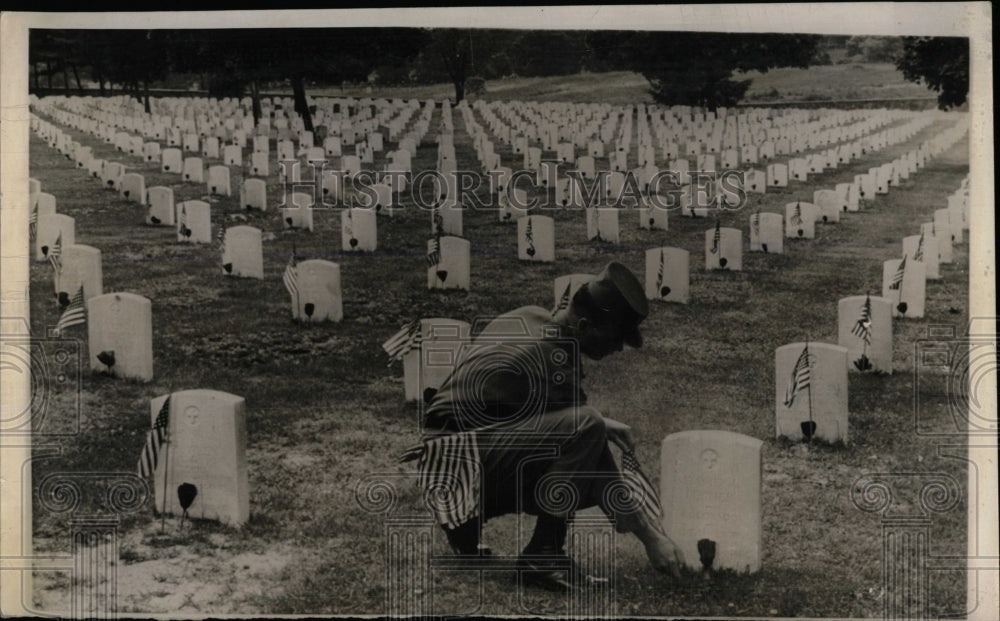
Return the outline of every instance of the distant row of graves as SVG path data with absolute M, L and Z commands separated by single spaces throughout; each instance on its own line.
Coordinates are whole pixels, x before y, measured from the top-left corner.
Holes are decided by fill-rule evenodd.
M 585 186 L 571 184 L 569 169 L 590 180 L 608 171 L 608 201 L 635 182 L 640 228 L 668 230 L 668 210 L 655 206 L 657 164 L 676 174 L 681 216 L 705 217 L 743 192 L 766 192 L 914 138 L 934 122 L 931 116 L 900 111 L 736 112 L 705 114 L 682 108 L 583 106 L 529 102 L 476 103 L 457 107 L 482 171 L 492 171 L 490 193 L 498 198 L 500 222 L 515 222 L 519 261 L 555 262 L 556 220 L 520 207 L 528 201 L 512 187 L 513 170 L 502 165 L 497 144 L 522 156 L 538 187 L 562 205 L 583 208 L 588 238 L 618 242 L 620 207 L 585 204 Z M 935 280 L 968 226 L 968 179 L 918 232 L 902 241 L 902 258 L 884 262 L 882 296 L 850 296 L 838 302 L 838 344 L 803 342 L 786 344 L 775 351 L 775 409 L 777 437 L 848 442 L 848 373 L 892 371 L 893 318 L 920 318 L 924 313 L 926 280 Z M 244 101 L 157 100 L 158 113 L 144 116 L 123 100 L 33 100 L 35 111 L 115 145 L 125 156 L 159 164 L 162 172 L 181 175 L 186 183 L 205 183 L 208 194 L 231 194 L 231 165 L 244 168 L 244 148 L 252 147 L 251 174 L 240 181 L 240 204 L 267 212 L 267 185 L 299 180 L 296 165 L 272 172 L 270 144 L 277 142 L 277 158 L 304 164 L 320 154 L 296 115 L 286 116 L 287 102 L 265 106 L 266 125 L 247 127 Z M 156 476 L 156 508 L 176 513 L 178 499 L 161 494 L 162 481 L 195 481 L 200 492 L 188 505 L 196 515 L 239 525 L 249 517 L 243 399 L 209 390 L 189 390 L 158 397 L 151 402 L 151 430 L 139 462 L 140 473 Z M 152 379 L 152 316 L 150 299 L 125 292 L 103 293 L 100 250 L 77 243 L 73 217 L 56 212 L 56 199 L 31 180 L 31 225 L 36 260 L 53 264 L 56 297 L 64 308 L 57 332 L 86 322 L 91 366 L 117 376 Z M 665 506 L 709 506 L 718 490 L 733 486 L 747 517 L 739 523 L 696 524 L 690 514 L 667 513 L 664 525 L 679 538 L 688 560 L 699 559 L 695 534 L 720 542 L 715 566 L 755 570 L 760 564 L 759 539 L 746 534 L 760 527 L 760 440 L 725 432 L 692 431 L 665 439 L 660 484 Z M 390 217 L 409 177 L 417 147 L 427 138 L 436 109 L 432 103 L 373 100 L 318 101 L 317 122 L 328 122 L 321 155 L 340 158 L 338 170 L 322 186 L 324 198 L 343 202 L 347 189 L 336 182 L 357 173 L 392 141 L 398 147 L 383 159 L 381 172 L 400 171 L 377 191 L 374 206 L 340 210 L 343 251 L 375 251 L 379 217 Z M 261 229 L 239 225 L 211 234 L 211 202 L 194 200 L 175 203 L 170 187 L 149 187 L 121 162 L 94 159 L 88 148 L 39 115 L 32 115 L 32 130 L 108 188 L 147 207 L 147 224 L 175 227 L 177 243 L 219 243 L 222 270 L 232 276 L 264 278 Z M 834 188 L 815 190 L 811 202 L 790 201 L 782 214 L 757 211 L 747 219 L 750 252 L 782 254 L 784 239 L 814 239 L 818 223 L 832 224 L 898 185 L 966 136 L 968 125 L 961 119 L 893 160 Z M 426 254 L 427 287 L 470 289 L 470 242 L 461 237 L 463 212 L 456 180 L 455 128 L 450 107 L 440 110 L 436 168 L 447 181 L 436 187 Z M 429 360 L 452 359 L 471 328 L 465 321 L 424 317 L 408 324 L 382 346 L 391 357 L 403 361 L 405 398 L 413 401 L 440 384 L 451 368 Z M 343 316 L 339 264 L 320 260 L 298 261 L 293 251 L 282 276 L 296 320 L 339 321 Z M 684 247 L 664 246 L 645 250 L 645 288 L 649 300 L 689 302 L 690 255 Z M 743 229 L 722 226 L 719 219 L 703 233 L 706 270 L 742 270 Z M 707 186 L 713 206 L 699 206 L 687 156 L 697 158 L 697 170 L 748 166 L 738 187 Z M 282 226 L 312 230 L 313 196 L 292 195 L 292 205 L 282 207 Z M 565 305 L 588 275 L 569 273 L 553 282 L 554 306 Z M 203 180 L 201 158 L 178 156 L 201 147 L 204 158 L 224 160 Z M 173 445 L 169 473 L 159 454 Z M 699 494 L 687 480 L 707 481 Z M 669 502 L 682 493 L 686 503 Z

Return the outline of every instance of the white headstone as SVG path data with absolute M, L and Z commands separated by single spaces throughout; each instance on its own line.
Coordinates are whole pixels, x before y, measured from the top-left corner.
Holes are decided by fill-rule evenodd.
M 926 279 L 931 280 L 937 280 L 941 278 L 940 273 L 939 262 L 938 243 L 935 235 L 931 235 L 926 233 L 919 235 L 909 236 L 903 239 L 903 254 L 908 256 L 915 260 L 924 264 Z
M 814 342 L 806 343 L 798 342 L 777 348 L 775 354 L 775 392 L 777 437 L 783 436 L 793 441 L 811 438 L 828 442 L 848 441 L 848 385 L 847 380 L 848 350 L 842 346 Z
M 938 244 L 938 249 L 941 263 L 951 263 L 953 254 L 952 249 L 953 234 L 948 209 L 939 209 L 934 212 L 934 234 Z
M 212 243 L 211 226 L 211 212 L 209 203 L 198 200 L 191 200 L 176 204 L 176 218 L 177 242 L 202 243 Z
M 346 252 L 357 251 L 374 252 L 377 248 L 377 223 L 375 210 L 370 208 L 348 208 L 341 211 L 342 245 L 342 250 Z
M 249 520 L 249 485 L 247 476 L 245 398 L 220 391 L 197 389 L 176 392 L 154 398 L 150 403 L 151 426 L 155 421 L 168 397 L 168 440 L 160 449 L 153 480 L 156 511 L 175 515 L 183 514 L 179 489 L 183 485 L 194 486 L 195 494 L 186 514 L 191 518 L 216 520 L 231 526 L 240 526 Z
M 830 223 L 839 222 L 840 212 L 845 210 L 845 198 L 835 190 L 823 189 L 814 191 L 813 202 L 818 208 L 818 216 L 820 220 L 825 223 Z
M 555 261 L 554 232 L 554 222 L 552 218 L 547 216 L 530 215 L 518 219 L 517 223 L 518 247 L 518 258 L 523 261 L 550 262 Z
M 689 299 L 690 272 L 689 263 L 689 251 L 679 248 L 669 247 L 646 249 L 645 258 L 645 290 L 647 298 L 651 300 L 660 300 L 668 302 L 688 303 Z
M 843 297 L 838 304 L 838 344 L 847 349 L 848 371 L 856 372 L 892 373 L 892 304 L 889 299 L 866 296 Z
M 242 153 L 242 147 L 234 144 L 232 145 L 227 145 L 223 151 L 223 160 L 226 166 L 243 166 Z
M 855 212 L 859 210 L 859 189 L 857 185 L 853 183 L 842 183 L 835 186 L 835 191 L 837 192 L 843 197 L 844 203 L 843 207 L 846 207 L 846 211 Z
M 229 167 L 224 165 L 211 166 L 208 170 L 208 177 L 207 186 L 209 194 L 231 196 L 231 177 Z
M 281 210 L 282 220 L 284 228 L 298 228 L 313 231 L 313 197 L 309 194 L 294 192 L 291 197 L 291 207 L 283 207 Z
M 815 237 L 815 222 L 818 210 L 817 206 L 812 204 L 798 201 L 800 202 L 788 203 L 785 208 L 785 233 L 787 238 L 812 239 Z
M 592 207 L 585 209 L 586 214 L 587 234 L 589 240 L 597 239 L 602 242 L 615 244 L 619 243 L 620 230 L 619 223 L 619 209 L 614 207 Z
M 244 209 L 257 209 L 262 211 L 266 210 L 267 191 L 266 182 L 261 179 L 255 179 L 252 178 L 244 180 L 241 188 L 240 201 L 240 206 Z
M 121 192 L 122 196 L 131 201 L 141 203 L 144 201 L 145 193 L 145 183 L 143 175 L 136 173 L 127 173 L 122 177 Z
M 75 219 L 67 215 L 56 213 L 38 214 L 35 242 L 35 258 L 40 261 L 46 260 L 55 243 L 59 241 L 60 249 L 75 243 Z
M 183 179 L 188 182 L 196 183 L 200 183 L 204 182 L 204 166 L 200 157 L 189 157 L 184 159 L 183 164 Z
M 787 165 L 778 163 L 768 164 L 766 171 L 767 181 L 767 185 L 771 187 L 787 187 L 788 183 L 788 169 Z
M 56 294 L 61 303 L 68 303 L 82 285 L 84 301 L 103 294 L 103 282 L 101 258 L 101 252 L 96 248 L 87 245 L 74 244 L 63 247 L 61 255 L 61 269 L 56 279 Z
M 888 299 L 893 305 L 893 317 L 922 318 L 924 314 L 926 281 L 926 269 L 922 262 L 913 261 L 911 257 L 905 255 L 904 259 L 894 259 L 883 262 L 883 274 L 882 297 Z
M 662 200 L 656 202 L 643 198 L 643 206 L 638 208 L 640 229 L 659 230 L 668 230 L 668 210 L 663 207 L 669 204 Z
M 748 192 L 759 193 L 766 193 L 767 183 L 767 177 L 764 171 L 761 171 L 752 169 L 744 172 L 743 189 Z
M 222 257 L 224 273 L 230 276 L 263 279 L 262 232 L 254 227 L 241 225 L 228 228 L 225 232 L 224 243 L 224 249 Z
M 407 401 L 424 400 L 425 391 L 439 388 L 453 368 L 460 348 L 467 343 L 470 333 L 470 325 L 464 321 L 442 318 L 420 319 L 421 343 L 403 356 L 404 384 L 404 394 Z
M 343 300 L 341 290 L 340 264 L 324 260 L 308 260 L 298 263 L 298 290 L 297 301 L 292 301 L 295 305 L 295 318 L 305 322 L 339 321 L 343 320 Z
M 144 297 L 133 293 L 117 292 L 96 296 L 87 301 L 87 324 L 90 365 L 93 370 L 106 372 L 117 377 L 125 377 L 148 381 L 153 377 L 152 332 L 151 301 Z
M 427 283 L 429 289 L 457 289 L 470 290 L 470 252 L 471 246 L 468 240 L 452 236 L 442 236 L 428 240 L 427 269 Z
M 705 270 L 723 269 L 733 271 L 740 271 L 742 267 L 742 230 L 717 226 L 705 232 Z
M 163 186 L 155 186 L 147 189 L 146 193 L 148 209 L 146 220 L 147 224 L 152 225 L 173 226 L 175 223 L 175 210 L 173 189 Z
M 762 468 L 760 440 L 732 432 L 715 430 L 693 430 L 668 435 L 661 444 L 660 496 L 664 512 L 662 523 L 664 530 L 681 549 L 687 566 L 697 571 L 708 565 L 713 569 L 729 569 L 739 572 L 755 572 L 760 569 L 763 553 L 761 488 Z
M 784 220 L 780 214 L 768 212 L 759 212 L 750 216 L 750 251 L 777 254 L 783 254 Z

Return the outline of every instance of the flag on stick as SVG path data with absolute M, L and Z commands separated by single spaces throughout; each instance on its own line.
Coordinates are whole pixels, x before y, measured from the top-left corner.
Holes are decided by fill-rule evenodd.
M 439 264 L 441 256 L 440 249 L 440 240 L 439 236 L 435 236 L 432 241 L 431 249 L 427 255 L 426 259 L 427 261 L 428 267 L 433 267 Z
M 866 298 L 861 310 L 861 316 L 857 321 L 852 331 L 854 335 L 862 339 L 866 345 L 871 345 L 871 303 L 869 294 Z
M 753 233 L 753 236 L 759 240 L 760 236 L 760 223 L 761 213 L 759 209 L 754 215 L 751 220 L 751 224 Z
M 297 298 L 298 294 L 298 281 L 297 264 L 294 247 L 290 258 L 283 275 L 283 282 L 288 292 L 293 298 Z
M 787 408 L 791 408 L 794 402 L 797 393 L 809 387 L 810 383 L 810 368 L 814 357 L 808 353 L 808 344 L 806 344 L 795 365 L 792 371 L 784 402 L 784 404 Z
M 389 356 L 391 360 L 400 360 L 411 350 L 419 346 L 421 339 L 421 323 L 418 318 L 406 324 L 403 328 L 384 343 L 383 342 L 382 347 Z
M 923 261 L 923 254 L 924 234 L 922 231 L 918 241 L 918 245 L 914 253 L 914 261 Z
M 572 279 L 568 280 L 567 285 L 560 298 L 555 309 L 553 311 L 552 315 L 554 316 L 559 312 L 568 308 L 569 308 L 571 301 Z
M 37 223 L 38 217 L 37 204 L 33 204 L 30 211 L 29 218 L 29 240 L 32 244 L 35 241 L 37 233 Z
M 900 290 L 905 272 L 905 267 L 907 255 L 904 255 L 890 284 L 890 290 Z
M 70 301 L 57 323 L 54 329 L 55 336 L 60 336 L 63 330 L 69 327 L 86 323 L 86 313 L 83 290 L 83 286 L 81 285 Z
M 791 219 L 791 223 L 796 226 L 802 225 L 802 215 L 800 202 L 797 202 L 793 211 Z
M 659 291 L 663 284 L 664 270 L 665 258 L 663 249 L 661 248 L 660 258 L 658 267 L 656 285 L 656 290 Z
M 145 478 L 151 476 L 156 469 L 160 450 L 166 438 L 169 420 L 170 403 L 171 399 L 169 395 L 165 400 L 151 429 L 147 434 L 146 442 L 138 463 L 138 472 L 140 477 Z
M 714 254 L 718 253 L 720 240 L 721 240 L 721 223 L 718 219 L 713 236 L 713 244 L 710 250 L 711 253 Z
M 640 464 L 632 450 L 622 452 L 622 469 L 623 479 L 632 491 L 633 498 L 637 499 L 642 510 L 651 524 L 658 524 L 663 514 L 662 508 L 656 490 L 641 469 Z
M 56 274 L 60 274 L 62 265 L 61 262 L 61 248 L 62 244 L 61 239 L 61 231 L 47 253 L 48 258 Z

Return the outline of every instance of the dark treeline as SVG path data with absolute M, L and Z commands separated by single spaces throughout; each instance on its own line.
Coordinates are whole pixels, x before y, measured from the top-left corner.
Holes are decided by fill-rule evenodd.
M 831 63 L 831 52 L 841 51 L 858 60 L 896 62 L 908 80 L 923 81 L 941 93 L 941 106 L 962 105 L 968 89 L 968 43 L 966 39 L 862 37 L 774 34 L 738 34 L 699 32 L 576 31 L 473 29 L 357 28 L 299 28 L 291 29 L 159 30 L 31 30 L 30 61 L 34 88 L 53 88 L 53 78 L 68 92 L 82 89 L 82 77 L 95 83 L 102 94 L 125 91 L 148 103 L 148 91 L 186 76 L 188 87 L 195 81 L 212 96 L 251 96 L 258 117 L 260 91 L 277 86 L 291 86 L 297 111 L 311 127 L 306 91 L 309 85 L 333 86 L 361 82 L 390 86 L 451 82 L 455 87 L 455 103 L 465 98 L 466 88 L 479 89 L 486 80 L 510 76 L 550 76 L 622 70 L 635 71 L 649 80 L 652 98 L 666 105 L 729 106 L 741 101 L 751 81 L 738 79 L 740 72 Z

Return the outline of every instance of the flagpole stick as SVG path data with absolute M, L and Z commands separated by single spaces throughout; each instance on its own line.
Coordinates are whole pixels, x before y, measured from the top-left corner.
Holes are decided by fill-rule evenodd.
M 811 395 L 811 386 L 813 382 L 810 371 L 809 385 L 807 385 L 808 407 L 809 419 L 810 423 L 813 423 L 813 407 Z M 807 368 L 811 367 L 808 353 L 807 352 L 806 362 Z M 809 439 L 810 445 L 816 435 L 814 430 Z M 808 341 L 806 344 L 806 348 L 808 348 Z
M 165 519 L 167 507 L 167 481 L 169 470 L 169 452 L 171 441 L 169 423 L 168 423 L 165 443 L 166 447 L 164 453 L 163 487 L 163 496 L 162 494 L 163 504 L 161 514 L 161 534 L 165 533 Z

